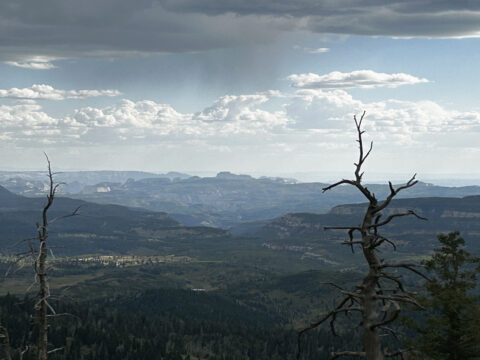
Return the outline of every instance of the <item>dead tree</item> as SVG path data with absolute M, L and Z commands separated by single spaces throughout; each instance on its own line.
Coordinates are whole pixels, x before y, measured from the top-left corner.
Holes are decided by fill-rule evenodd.
M 37 351 L 39 360 L 47 360 L 48 354 L 59 350 L 60 349 L 48 350 L 48 319 L 56 315 L 54 308 L 50 305 L 48 301 L 50 297 L 50 290 L 47 275 L 48 268 L 47 259 L 49 248 L 47 245 L 47 241 L 49 233 L 48 229 L 51 224 L 58 220 L 68 217 L 75 216 L 80 208 L 78 208 L 70 214 L 65 215 L 48 220 L 48 212 L 52 205 L 59 187 L 63 183 L 55 183 L 50 161 L 45 153 L 48 167 L 48 171 L 47 175 L 49 184 L 48 188 L 47 201 L 42 210 L 42 222 L 37 224 L 37 230 L 38 250 L 33 247 L 30 242 L 30 253 L 33 258 L 33 264 L 35 275 L 35 281 L 39 287 L 39 299 L 35 305 L 37 311 L 38 331 L 38 335 Z
M 355 164 L 354 180 L 344 179 L 324 188 L 323 192 L 327 191 L 341 185 L 350 185 L 355 187 L 364 195 L 368 205 L 365 211 L 361 224 L 357 226 L 330 226 L 323 229 L 344 230 L 348 232 L 348 240 L 342 243 L 349 246 L 353 252 L 355 247 L 361 247 L 365 262 L 368 266 L 368 272 L 361 283 L 352 291 L 348 291 L 334 284 L 335 287 L 339 288 L 343 298 L 333 310 L 326 314 L 319 320 L 299 332 L 299 346 L 297 358 L 300 358 L 300 338 L 305 332 L 315 328 L 328 321 L 332 331 L 335 336 L 335 323 L 338 315 L 348 315 L 356 312 L 361 318 L 360 326 L 363 331 L 363 351 L 345 351 L 332 353 L 332 359 L 336 359 L 346 356 L 354 356 L 364 358 L 368 360 L 382 360 L 386 358 L 399 357 L 403 359 L 403 355 L 408 349 L 387 353 L 382 347 L 381 336 L 387 334 L 396 336 L 395 330 L 388 326 L 398 318 L 402 304 L 412 304 L 420 307 L 412 294 L 406 290 L 400 276 L 393 273 L 388 269 L 406 269 L 419 275 L 425 277 L 418 269 L 419 264 L 407 263 L 394 263 L 386 262 L 378 256 L 379 246 L 388 245 L 396 249 L 395 241 L 386 237 L 380 233 L 381 228 L 396 218 L 407 216 L 414 216 L 423 220 L 427 220 L 411 210 L 391 214 L 382 219 L 382 213 L 399 192 L 413 186 L 417 183 L 416 174 L 405 184 L 395 188 L 389 181 L 390 194 L 381 202 L 362 182 L 363 173 L 362 166 L 370 154 L 374 143 L 370 143 L 369 149 L 365 152 L 362 136 L 365 132 L 362 128 L 362 122 L 365 115 L 365 111 L 359 120 L 354 115 L 359 147 L 359 160 Z
M 76 208 L 73 212 L 68 214 L 49 219 L 48 213 L 54 202 L 58 188 L 64 184 L 54 182 L 54 174 L 51 168 L 51 163 L 46 153 L 45 155 L 47 162 L 48 192 L 46 196 L 47 200 L 42 210 L 41 223 L 36 223 L 36 236 L 21 240 L 12 246 L 14 247 L 22 243 L 28 243 L 28 250 L 22 253 L 16 254 L 15 259 L 6 272 L 5 277 L 9 275 L 12 269 L 18 266 L 20 270 L 27 263 L 31 263 L 34 271 L 34 280 L 27 290 L 27 292 L 33 287 L 38 286 L 39 291 L 38 300 L 33 307 L 37 313 L 38 339 L 37 347 L 28 345 L 19 352 L 20 360 L 22 360 L 25 354 L 32 349 L 36 350 L 39 360 L 47 360 L 48 354 L 62 350 L 64 348 L 56 348 L 52 350 L 48 350 L 48 334 L 49 320 L 58 316 L 71 315 L 69 314 L 57 314 L 54 309 L 49 303 L 50 291 L 47 274 L 49 269 L 48 262 L 48 255 L 49 251 L 53 255 L 52 249 L 48 246 L 47 242 L 49 234 L 49 226 L 55 222 L 62 219 L 78 215 L 80 206 Z M 3 346 L 6 360 L 10 359 L 10 351 L 8 333 L 7 329 L 0 325 L 0 339 L 3 339 Z
M 39 300 L 35 306 L 38 313 L 38 328 L 39 332 L 38 343 L 38 360 L 47 360 L 48 354 L 48 331 L 47 312 L 49 308 L 54 313 L 53 308 L 49 305 L 48 300 L 50 296 L 50 291 L 47 276 L 47 260 L 48 250 L 47 245 L 49 221 L 47 215 L 49 210 L 53 203 L 57 189 L 60 184 L 55 184 L 54 181 L 50 162 L 47 156 L 48 168 L 49 190 L 47 197 L 47 202 L 44 207 L 42 213 L 42 223 L 37 225 L 37 232 L 39 244 L 38 256 L 34 263 L 34 269 L 39 285 Z

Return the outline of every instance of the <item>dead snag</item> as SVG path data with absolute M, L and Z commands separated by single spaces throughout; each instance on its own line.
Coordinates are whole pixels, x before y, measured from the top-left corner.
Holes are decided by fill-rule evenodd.
M 388 238 L 380 233 L 381 228 L 396 218 L 406 216 L 414 216 L 419 219 L 427 220 L 412 210 L 391 214 L 382 221 L 382 211 L 388 207 L 391 202 L 400 191 L 414 186 L 417 182 L 415 174 L 403 185 L 395 187 L 389 182 L 390 192 L 384 200 L 379 201 L 375 195 L 362 182 L 363 173 L 361 168 L 373 149 L 373 142 L 369 147 L 365 152 L 362 135 L 366 132 L 362 129 L 362 122 L 365 115 L 365 111 L 358 121 L 354 115 L 359 149 L 359 158 L 355 164 L 354 179 L 343 179 L 322 189 L 324 192 L 344 184 L 356 187 L 364 196 L 368 205 L 365 211 L 361 224 L 357 226 L 333 227 L 325 227 L 325 229 L 347 230 L 349 240 L 343 243 L 349 245 L 353 251 L 355 246 L 360 246 L 365 261 L 368 266 L 368 271 L 363 280 L 353 291 L 340 290 L 344 297 L 337 307 L 319 320 L 299 332 L 299 347 L 296 359 L 300 359 L 300 338 L 303 333 L 319 326 L 328 320 L 332 331 L 335 335 L 334 323 L 338 315 L 342 314 L 347 315 L 354 312 L 360 313 L 362 320 L 359 325 L 363 331 L 363 349 L 359 351 L 345 351 L 332 353 L 332 359 L 337 359 L 344 356 L 355 356 L 371 360 L 382 360 L 388 357 L 404 357 L 405 349 L 388 354 L 382 347 L 382 335 L 389 335 L 396 336 L 395 331 L 387 326 L 398 318 L 402 304 L 413 304 L 420 307 L 412 294 L 406 290 L 401 278 L 387 270 L 394 268 L 403 268 L 425 277 L 418 269 L 419 264 L 399 263 L 387 263 L 377 256 L 378 248 L 385 243 L 396 249 L 395 241 Z
M 49 352 L 48 348 L 48 318 L 56 315 L 55 311 L 48 301 L 50 297 L 50 290 L 47 275 L 47 257 L 49 248 L 47 247 L 48 231 L 49 225 L 60 219 L 77 215 L 79 208 L 70 214 L 58 217 L 51 220 L 48 219 L 48 212 L 52 205 L 59 187 L 63 183 L 55 183 L 50 161 L 45 153 L 48 167 L 47 175 L 49 183 L 47 201 L 42 210 L 42 222 L 37 224 L 37 229 L 38 251 L 31 246 L 31 253 L 34 258 L 33 264 L 35 273 L 35 279 L 39 287 L 39 299 L 35 305 L 37 312 L 38 329 L 39 333 L 37 348 L 39 360 L 47 360 Z

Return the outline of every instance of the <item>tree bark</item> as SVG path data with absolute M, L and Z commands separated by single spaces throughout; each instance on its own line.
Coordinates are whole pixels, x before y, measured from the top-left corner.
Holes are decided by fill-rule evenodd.
M 37 304 L 38 318 L 38 329 L 39 333 L 38 344 L 38 360 L 47 360 L 48 356 L 48 330 L 47 313 L 49 305 L 48 306 L 47 300 L 50 295 L 49 287 L 47 277 L 47 247 L 48 229 L 49 223 L 47 215 L 49 209 L 53 203 L 57 189 L 59 185 L 54 183 L 53 176 L 49 159 L 47 158 L 48 166 L 49 192 L 47 196 L 47 202 L 44 207 L 42 213 L 42 224 L 38 226 L 39 253 L 36 263 L 36 273 L 39 283 L 39 296 L 40 298 Z
M 38 324 L 39 328 L 38 349 L 38 360 L 47 360 L 48 354 L 48 335 L 47 312 L 47 306 L 46 302 L 49 295 L 46 270 L 47 249 L 45 240 L 41 240 L 40 245 L 40 252 L 39 259 L 38 274 L 40 290 L 39 294 L 40 296 L 40 300 L 38 306 Z
M 364 344 L 365 358 L 368 360 L 383 360 L 384 358 L 379 336 L 378 331 L 375 325 L 378 321 L 379 315 L 376 309 L 377 302 L 376 295 L 376 289 L 377 277 L 374 271 L 370 270 L 363 282 L 364 289 L 363 290 L 363 303 L 362 305 L 364 310 L 362 314 L 362 320 L 364 336 Z
M 375 252 L 375 235 L 370 233 L 376 207 L 376 199 L 371 197 L 370 203 L 363 220 L 361 227 L 361 244 L 364 257 L 368 264 L 369 270 L 363 281 L 361 286 L 360 297 L 363 309 L 362 318 L 362 325 L 364 333 L 364 344 L 365 358 L 368 360 L 383 360 L 384 356 L 378 331 L 375 325 L 379 322 L 379 315 L 377 311 L 377 305 L 378 301 L 377 296 L 379 277 L 379 271 L 380 261 Z

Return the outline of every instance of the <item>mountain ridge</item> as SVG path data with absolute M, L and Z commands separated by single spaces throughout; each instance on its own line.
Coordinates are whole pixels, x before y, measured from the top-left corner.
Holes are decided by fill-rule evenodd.
M 73 254 L 106 253 L 114 252 L 121 253 L 132 253 L 143 247 L 153 253 L 165 253 L 179 248 L 175 242 L 189 242 L 203 239 L 222 238 L 231 236 L 225 231 L 206 227 L 188 227 L 171 218 L 168 214 L 144 209 L 134 209 L 119 205 L 90 203 L 83 200 L 57 196 L 54 201 L 48 213 L 50 219 L 70 214 L 79 207 L 78 215 L 57 221 L 49 227 L 50 244 L 61 254 Z M 14 194 L 0 186 L 0 248 L 5 249 L 22 240 L 36 236 L 36 224 L 41 217 L 41 212 L 46 201 L 44 197 L 29 198 Z

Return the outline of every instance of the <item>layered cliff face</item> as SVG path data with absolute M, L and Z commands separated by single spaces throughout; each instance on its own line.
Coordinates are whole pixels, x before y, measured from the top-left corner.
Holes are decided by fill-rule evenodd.
M 441 217 L 444 218 L 480 218 L 480 212 L 471 212 L 452 210 L 446 210 L 442 213 Z
M 327 184 L 319 183 L 302 183 L 286 178 L 254 178 L 248 175 L 238 175 L 227 172 L 221 172 L 211 177 L 201 177 L 178 173 L 156 174 L 137 172 L 124 172 L 100 171 L 98 172 L 70 172 L 59 174 L 57 180 L 68 183 L 60 189 L 65 193 L 89 201 L 145 208 L 150 210 L 167 212 L 176 219 L 188 225 L 206 225 L 223 228 L 229 228 L 245 222 L 271 219 L 288 213 L 307 212 L 326 212 L 336 205 L 358 203 L 364 201 L 363 195 L 350 186 L 341 186 L 324 194 L 321 189 Z M 0 184 L 17 193 L 31 196 L 41 194 L 46 184 L 43 173 L 0 173 Z M 445 187 L 419 182 L 415 187 L 410 188 L 399 194 L 399 198 L 405 198 L 441 196 L 458 197 L 469 195 L 480 195 L 480 186 Z M 387 184 L 372 184 L 367 187 L 380 198 L 385 197 L 390 192 Z M 346 214 L 349 209 L 342 207 L 334 210 Z
M 437 234 L 459 230 L 466 239 L 473 252 L 480 251 L 480 195 L 462 198 L 429 198 L 399 199 L 392 202 L 390 208 L 383 212 L 383 218 L 395 213 L 403 213 L 409 210 L 413 210 L 418 214 L 427 218 L 427 222 L 414 217 L 403 217 L 395 219 L 383 229 L 384 233 L 397 241 L 397 253 L 402 253 L 406 256 L 418 256 L 427 254 L 434 248 Z M 333 230 L 325 231 L 323 226 L 354 226 L 360 222 L 364 213 L 366 204 L 347 204 L 334 207 L 331 211 L 325 214 L 295 213 L 282 216 L 271 221 L 260 228 L 254 235 L 267 240 L 263 244 L 273 250 L 294 252 L 306 257 L 309 253 L 320 254 L 324 260 L 342 262 L 348 250 L 338 245 L 349 237 L 344 230 Z M 391 249 L 386 249 L 386 257 Z
M 480 217 L 480 196 L 468 196 L 461 198 L 438 197 L 428 198 L 420 198 L 398 199 L 393 202 L 389 208 L 383 211 L 383 215 L 387 216 L 395 213 L 404 212 L 408 210 L 413 210 L 419 214 L 435 218 L 440 217 L 449 218 L 447 217 L 458 218 L 475 218 Z M 330 213 L 338 215 L 362 215 L 365 208 L 366 204 L 347 204 L 337 206 L 331 209 Z

